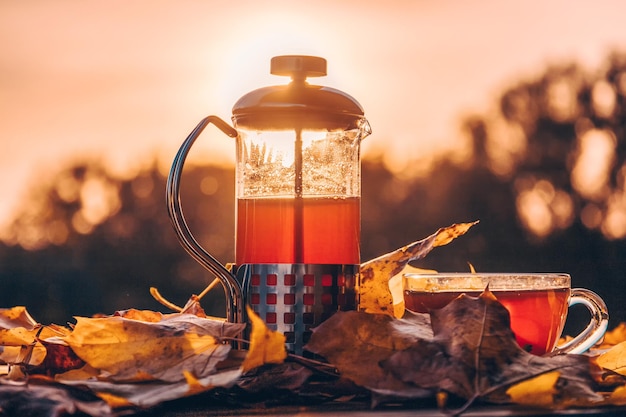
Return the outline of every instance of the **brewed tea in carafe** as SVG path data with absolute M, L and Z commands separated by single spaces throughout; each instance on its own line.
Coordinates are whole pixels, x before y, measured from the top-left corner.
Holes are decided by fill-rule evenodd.
M 239 152 L 243 155 L 237 165 L 237 212 L 236 257 L 238 265 L 252 263 L 359 264 L 360 218 L 359 143 L 361 137 L 358 129 L 334 132 L 312 130 L 296 132 L 240 132 Z M 272 135 L 278 146 L 267 147 L 268 142 L 260 135 Z M 298 152 L 302 158 L 295 158 Z

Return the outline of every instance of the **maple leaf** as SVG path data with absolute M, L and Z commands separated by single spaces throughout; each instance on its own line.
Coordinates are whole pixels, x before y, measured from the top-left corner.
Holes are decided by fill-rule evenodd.
M 90 318 L 78 317 L 73 332 L 63 339 L 77 355 L 91 367 L 102 371 L 101 376 L 117 381 L 136 381 L 156 379 L 172 382 L 184 379 L 183 370 L 192 372 L 199 379 L 214 372 L 218 363 L 225 359 L 230 349 L 230 345 L 221 343 L 222 337 L 233 337 L 239 333 L 245 325 L 214 321 L 187 314 L 174 314 L 158 322 L 147 322 L 115 316 L 100 318 Z
M 466 233 L 476 222 L 454 224 L 445 228 L 441 228 L 427 238 L 417 241 L 391 252 L 361 264 L 359 290 L 360 295 L 359 308 L 363 311 L 370 313 L 381 313 L 394 316 L 394 301 L 389 286 L 389 282 L 392 277 L 399 275 L 409 262 L 423 258 L 435 247 L 446 245 L 456 238 Z
M 251 308 L 247 306 L 247 314 L 252 326 L 249 350 L 242 365 L 243 373 L 264 364 L 273 363 L 279 364 L 283 362 L 287 356 L 285 344 L 286 338 L 282 333 L 269 330 L 263 321 Z
M 397 351 L 407 348 L 416 342 L 420 336 L 428 338 L 433 336 L 427 315 L 409 313 L 405 319 L 397 320 L 385 314 L 369 314 L 353 311 L 339 311 L 313 330 L 311 338 L 305 346 L 306 350 L 324 357 L 337 368 L 341 375 L 361 386 L 380 394 L 394 395 L 408 397 L 428 397 L 431 392 L 407 384 L 387 370 L 379 366 L 380 361 L 387 358 Z
M 420 340 L 408 349 L 393 354 L 383 365 L 404 381 L 425 388 L 447 391 L 470 401 L 480 398 L 497 403 L 506 403 L 512 400 L 505 390 L 523 381 L 557 370 L 560 374 L 557 385 L 558 398 L 573 398 L 587 402 L 600 401 L 603 397 L 594 391 L 595 376 L 600 370 L 589 357 L 581 355 L 562 355 L 551 357 L 541 357 L 528 353 L 519 347 L 511 330 L 509 312 L 486 290 L 479 298 L 462 295 L 443 308 L 430 312 L 434 336 L 433 340 Z

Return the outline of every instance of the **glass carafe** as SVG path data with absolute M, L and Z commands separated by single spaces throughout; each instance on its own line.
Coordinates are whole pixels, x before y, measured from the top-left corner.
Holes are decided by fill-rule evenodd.
M 360 146 L 362 139 L 371 133 L 362 108 L 352 97 L 336 89 L 308 84 L 307 78 L 326 75 L 326 60 L 318 57 L 288 55 L 271 58 L 271 74 L 291 77 L 290 84 L 260 88 L 245 95 L 234 104 L 232 117 L 234 128 L 215 116 L 205 118 L 182 145 L 172 167 L 168 181 L 168 205 L 171 219 L 183 245 L 194 258 L 221 279 L 230 301 L 229 320 L 245 320 L 242 304 L 250 305 L 270 327 L 285 333 L 289 350 L 300 354 L 312 328 L 337 311 L 355 309 L 358 304 L 358 275 L 360 260 Z M 193 237 L 184 220 L 178 194 L 181 172 L 188 150 L 201 132 L 211 122 L 236 140 L 236 231 L 235 266 L 229 270 L 217 262 Z

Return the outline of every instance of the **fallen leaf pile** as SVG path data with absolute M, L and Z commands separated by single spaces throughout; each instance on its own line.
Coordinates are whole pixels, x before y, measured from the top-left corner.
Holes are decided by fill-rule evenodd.
M 0 415 L 64 416 L 68 415 L 121 416 L 156 407 L 172 400 L 202 394 L 207 409 L 213 402 L 241 407 L 264 406 L 268 404 L 361 401 L 378 408 L 393 403 L 435 399 L 450 414 L 460 414 L 477 401 L 484 404 L 520 404 L 549 409 L 626 405 L 626 325 L 622 323 L 605 336 L 604 342 L 587 355 L 534 356 L 519 347 L 510 328 L 508 312 L 487 290 L 479 297 L 460 296 L 445 307 L 427 314 L 399 313 L 404 310 L 397 293 L 397 277 L 413 268 L 408 264 L 467 232 L 474 222 L 442 228 L 433 235 L 362 265 L 361 299 L 363 311 L 337 312 L 315 329 L 305 349 L 314 359 L 286 353 L 284 334 L 269 330 L 260 318 L 248 309 L 251 328 L 249 342 L 239 339 L 245 326 L 206 316 L 196 295 L 177 313 L 165 314 L 151 311 L 125 310 L 106 317 L 76 317 L 76 323 L 68 327 L 40 324 L 22 307 L 0 309 Z M 232 348 L 242 342 L 246 349 Z
M 530 354 L 519 347 L 510 328 L 508 311 L 487 290 L 479 297 L 461 296 L 440 310 L 431 311 L 430 315 L 407 313 L 403 319 L 397 319 L 381 314 L 370 315 L 360 312 L 339 312 L 316 328 L 307 346 L 309 350 L 328 359 L 343 376 L 379 395 L 376 401 L 384 402 L 395 397 L 409 398 L 432 397 L 440 393 L 465 401 L 465 407 L 476 401 L 495 404 L 515 403 L 549 408 L 582 407 L 626 404 L 623 390 L 626 379 L 617 373 L 620 369 L 618 361 L 604 362 L 603 358 L 615 356 L 624 360 L 626 352 L 618 345 L 597 357 L 571 354 L 541 357 Z M 338 338 L 331 335 L 350 334 L 352 338 Z

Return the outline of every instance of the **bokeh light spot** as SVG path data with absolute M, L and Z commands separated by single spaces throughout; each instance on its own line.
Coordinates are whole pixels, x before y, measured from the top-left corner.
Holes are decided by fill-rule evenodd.
M 613 164 L 616 141 L 614 134 L 610 131 L 596 129 L 592 129 L 583 134 L 579 139 L 579 143 L 577 153 L 577 157 L 571 173 L 571 179 L 572 187 L 582 196 L 590 200 L 597 201 L 604 199 L 606 196 L 608 182 L 611 168 Z
M 117 212 L 121 206 L 118 190 L 114 184 L 107 182 L 103 179 L 97 178 L 88 178 L 83 185 L 80 192 L 82 209 L 81 210 L 83 220 L 92 225 L 99 224 L 109 217 Z
M 533 189 L 525 191 L 518 195 L 516 203 L 520 219 L 527 229 L 528 229 L 535 235 L 539 237 L 545 237 L 552 231 L 552 217 L 549 208 L 540 191 Z
M 615 194 L 610 198 L 607 212 L 601 227 L 602 233 L 609 239 L 620 239 L 626 237 L 626 202 L 622 196 Z
M 595 203 L 590 203 L 584 206 L 581 212 L 580 217 L 582 222 L 585 227 L 591 230 L 599 228 L 602 221 L 603 216 L 602 211 Z
M 551 118 L 558 122 L 564 122 L 573 120 L 577 113 L 577 93 L 574 85 L 571 80 L 565 78 L 561 78 L 554 81 L 548 86 L 546 94 L 546 109 Z
M 616 92 L 612 85 L 607 80 L 600 80 L 593 86 L 591 99 L 592 101 L 592 106 L 595 113 L 598 117 L 608 119 L 614 114 L 616 107 Z

